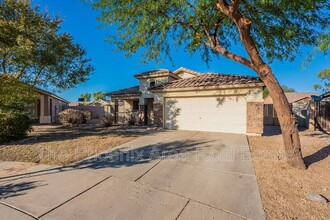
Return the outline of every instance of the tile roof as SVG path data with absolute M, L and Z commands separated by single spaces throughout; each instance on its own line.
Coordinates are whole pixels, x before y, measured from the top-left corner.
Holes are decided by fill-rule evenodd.
M 285 93 L 285 95 L 287 98 L 289 103 L 293 103 L 306 98 L 311 98 L 311 95 L 318 95 L 318 93 L 312 92 L 288 92 L 290 93 Z M 264 104 L 273 104 L 273 101 L 269 94 L 264 100 Z
M 139 87 L 140 86 L 135 86 L 133 87 L 127 88 L 111 92 L 107 93 L 106 95 L 110 96 L 117 95 L 138 95 L 140 94 Z
M 171 76 L 177 78 L 181 78 L 177 76 L 169 70 L 167 69 L 157 69 L 159 70 L 154 70 L 141 73 L 134 75 L 135 78 L 142 78 L 146 77 L 147 78 L 157 76 Z
M 247 84 L 258 83 L 262 83 L 261 79 L 258 77 L 247 76 L 241 75 L 227 74 L 207 73 L 209 74 L 204 74 L 199 76 L 183 79 L 173 81 L 162 85 L 152 87 L 148 90 L 155 90 L 172 89 L 181 88 L 202 87 L 217 86 L 230 85 Z

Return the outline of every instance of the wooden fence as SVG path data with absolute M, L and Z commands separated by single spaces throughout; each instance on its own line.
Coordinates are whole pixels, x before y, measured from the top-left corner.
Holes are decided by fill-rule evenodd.
M 264 104 L 264 125 L 279 125 L 279 123 L 276 113 L 274 109 L 273 104 Z
M 308 128 L 309 126 L 310 114 L 309 116 L 310 107 L 310 103 L 308 102 L 295 102 L 290 104 L 290 108 L 293 112 L 297 121 L 298 125 L 299 126 Z M 273 104 L 264 104 L 264 125 L 279 125 L 279 121 L 275 110 Z
M 313 102 L 313 107 L 311 113 L 312 118 L 313 116 L 314 126 L 314 130 L 320 130 L 328 132 L 330 132 L 330 101 L 323 101 L 319 102 Z

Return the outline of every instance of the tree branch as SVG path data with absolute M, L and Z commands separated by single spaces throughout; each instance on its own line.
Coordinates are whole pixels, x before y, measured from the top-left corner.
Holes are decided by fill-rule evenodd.
M 238 11 L 239 3 L 240 5 L 240 0 L 232 0 L 232 6 L 231 6 L 233 13 L 237 12 Z
M 235 24 L 239 32 L 240 36 L 242 42 L 244 47 L 249 55 L 255 71 L 260 72 L 261 70 L 257 71 L 256 67 L 260 67 L 264 65 L 264 63 L 262 59 L 261 58 L 253 38 L 252 37 L 250 31 L 251 26 L 251 22 L 250 19 L 244 17 L 237 7 L 236 11 L 232 11 L 225 0 L 218 0 L 217 6 L 219 10 L 232 20 Z
M 245 58 L 241 56 L 228 51 L 220 45 L 219 39 L 216 38 L 216 44 L 214 48 L 213 49 L 218 52 L 225 57 L 232 60 L 242 64 L 250 68 L 254 69 L 254 66 L 251 61 L 246 58 Z

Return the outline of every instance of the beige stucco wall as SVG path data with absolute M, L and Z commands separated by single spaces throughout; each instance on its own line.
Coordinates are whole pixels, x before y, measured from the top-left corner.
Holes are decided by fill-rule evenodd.
M 182 71 L 176 74 L 178 75 L 178 76 L 183 79 L 194 77 L 195 77 L 195 75 Z
M 39 123 L 42 124 L 53 123 L 56 121 L 56 117 L 60 111 L 61 112 L 63 110 L 63 106 L 66 105 L 65 103 L 59 100 L 54 98 L 47 95 L 40 95 L 40 119 Z M 51 105 L 50 100 L 52 100 L 52 115 L 49 114 L 51 114 L 50 105 Z M 46 98 L 48 103 L 46 110 L 45 108 L 45 104 Z
M 155 85 L 161 85 L 174 80 L 172 77 L 166 76 L 166 77 L 148 78 L 144 79 L 140 79 L 139 82 L 139 90 L 141 93 L 139 100 L 139 105 L 141 105 L 145 104 L 144 101 L 145 98 L 153 98 L 154 96 L 154 94 L 147 89 L 150 87 L 150 82 L 155 82 Z

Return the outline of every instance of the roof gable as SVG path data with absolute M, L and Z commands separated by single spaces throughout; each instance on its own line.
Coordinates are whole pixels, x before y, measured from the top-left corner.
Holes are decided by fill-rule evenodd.
M 184 78 L 180 75 L 186 74 L 184 73 L 191 75 L 188 77 L 183 77 L 186 78 L 193 77 L 201 75 L 200 73 L 183 67 L 180 67 L 180 68 L 174 71 L 173 73 L 176 75 L 181 76 L 179 77 Z

